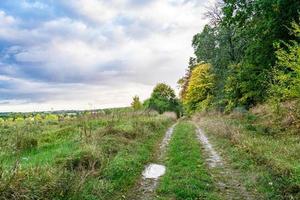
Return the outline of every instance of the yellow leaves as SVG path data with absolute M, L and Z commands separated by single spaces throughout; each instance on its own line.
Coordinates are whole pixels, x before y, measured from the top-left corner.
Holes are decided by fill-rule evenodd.
M 211 71 L 211 65 L 209 64 L 198 64 L 192 71 L 189 81 L 187 89 L 186 94 L 183 99 L 183 103 L 185 106 L 188 112 L 192 112 L 196 110 L 201 110 L 205 109 L 209 106 L 210 102 L 210 97 L 215 84 L 214 76 Z
M 296 97 L 296 98 L 300 96 L 300 86 L 299 88 L 300 82 L 300 43 L 296 41 L 290 41 L 287 43 L 281 43 L 285 46 L 280 48 L 280 44 L 277 45 L 277 49 L 276 54 L 277 61 L 275 70 L 273 71 L 274 75 L 274 80 L 275 84 L 272 85 L 271 92 L 277 98 L 281 98 L 281 100 L 291 99 Z M 292 31 L 295 36 L 300 38 L 300 27 L 297 23 L 292 23 L 292 27 L 293 27 Z
M 141 104 L 140 100 L 138 96 L 134 96 L 133 99 L 132 104 L 131 102 L 131 106 L 134 110 L 138 110 L 142 108 L 142 102 Z

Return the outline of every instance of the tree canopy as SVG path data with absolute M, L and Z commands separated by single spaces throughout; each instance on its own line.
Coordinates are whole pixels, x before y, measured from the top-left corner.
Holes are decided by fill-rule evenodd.
M 300 0 L 294 0 L 287 1 L 283 0 L 272 1 L 268 0 L 256 0 L 252 1 L 238 0 L 224 0 L 224 3 L 218 3 L 207 12 L 205 16 L 209 18 L 209 23 L 204 27 L 202 31 L 194 36 L 192 42 L 192 46 L 194 49 L 195 58 L 191 58 L 186 74 L 178 82 L 181 88 L 180 95 L 183 102 L 187 102 L 187 94 L 190 93 L 188 99 L 198 99 L 192 102 L 211 100 L 209 104 L 202 103 L 209 108 L 229 111 L 236 107 L 242 107 L 249 108 L 259 103 L 263 103 L 277 94 L 277 98 L 285 99 L 299 97 L 298 88 L 299 82 L 299 39 Z M 198 80 L 194 80 L 193 69 L 199 65 L 199 63 L 207 63 L 204 65 L 209 66 L 209 77 L 214 77 L 214 87 L 209 89 L 209 92 L 202 92 L 207 90 L 206 84 L 210 86 L 211 78 L 205 79 L 198 74 Z M 195 103 L 185 103 L 189 109 L 196 110 L 200 108 Z M 198 69 L 194 71 L 199 73 Z M 190 89 L 193 93 L 188 92 Z
M 195 66 L 191 73 L 191 74 L 188 86 L 184 98 L 182 99 L 184 107 L 185 107 L 188 112 L 192 112 L 198 110 L 202 110 L 208 107 L 208 105 L 206 105 L 210 103 L 210 97 L 212 94 L 214 86 L 214 76 L 211 72 L 211 65 L 209 64 L 200 64 L 196 66 Z
M 178 115 L 180 112 L 180 105 L 179 101 L 176 97 L 174 90 L 171 87 L 164 83 L 158 83 L 154 88 L 150 98 L 147 104 L 148 104 L 148 107 L 157 111 L 161 114 L 164 112 L 169 111 L 173 111 L 177 113 Z
M 133 102 L 132 100 L 131 106 L 135 111 L 138 110 L 140 110 L 142 107 L 142 103 L 141 103 L 139 98 L 137 95 L 133 97 Z

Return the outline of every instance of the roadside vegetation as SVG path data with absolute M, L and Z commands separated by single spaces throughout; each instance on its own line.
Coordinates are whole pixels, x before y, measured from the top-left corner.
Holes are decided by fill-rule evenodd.
M 175 128 L 172 138 L 169 145 L 169 150 L 167 151 L 166 166 L 167 170 L 165 175 L 162 178 L 160 182 L 157 194 L 158 198 L 156 199 L 180 199 L 184 200 L 203 199 L 217 199 L 215 188 L 209 173 L 208 173 L 206 168 L 205 163 L 201 155 L 201 150 L 200 145 L 196 138 L 195 126 L 188 122 L 183 121 L 178 124 Z
M 300 141 L 299 134 L 295 134 L 299 129 L 288 128 L 285 132 L 277 129 L 279 125 L 273 124 L 269 120 L 265 119 L 265 113 L 261 116 L 257 115 L 258 109 L 263 109 L 258 107 L 246 113 L 235 112 L 230 115 L 226 115 L 218 113 L 207 113 L 196 116 L 195 121 L 202 127 L 203 127 L 210 137 L 211 141 L 213 141 L 218 151 L 222 152 L 222 156 L 229 160 L 233 168 L 239 169 L 242 175 L 236 178 L 242 179 L 248 190 L 256 190 L 266 199 L 300 199 Z M 254 116 L 253 112 L 257 113 Z
M 180 96 L 188 115 L 198 111 L 217 110 L 223 112 L 229 113 L 238 107 L 245 109 L 249 109 L 258 104 L 266 103 L 275 106 L 282 102 L 293 100 L 299 101 L 300 95 L 299 81 L 300 79 L 300 53 L 299 48 L 300 30 L 299 19 L 300 3 L 298 0 L 286 1 L 270 1 L 266 0 L 258 1 L 235 0 L 218 3 L 205 14 L 209 21 L 202 31 L 194 36 L 192 44 L 195 56 L 191 58 L 185 75 L 178 82 L 181 89 Z
M 49 120 L 44 119 L 31 121 L 31 120 L 4 122 L 1 126 L 0 133 L 1 137 L 0 172 L 0 199 L 107 199 L 120 195 L 133 185 L 139 177 L 145 164 L 151 160 L 154 147 L 171 124 L 172 120 L 152 112 L 139 113 L 121 109 L 103 112 L 85 113 L 71 119 Z
M 240 0 L 224 1 L 209 9 L 206 15 L 209 21 L 202 31 L 194 36 L 192 43 L 195 57 L 191 58 L 185 75 L 178 81 L 180 88 L 180 96 L 186 116 L 198 116 L 196 120 L 199 124 L 209 135 L 212 141 L 228 160 L 231 165 L 241 170 L 245 184 L 249 190 L 257 190 L 267 199 L 300 199 L 300 131 L 300 42 L 300 2 L 296 0 L 288 1 L 246 1 Z

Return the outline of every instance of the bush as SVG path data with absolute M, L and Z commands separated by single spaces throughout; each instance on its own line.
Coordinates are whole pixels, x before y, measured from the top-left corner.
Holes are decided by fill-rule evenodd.
M 270 93 L 273 98 L 277 100 L 282 101 L 300 97 L 300 43 L 296 41 L 291 41 L 287 43 L 282 42 L 281 44 L 276 44 L 277 49 L 276 53 L 277 61 L 276 65 L 273 71 L 274 77 L 272 86 L 270 90 Z M 292 23 L 293 29 L 293 33 L 299 40 L 300 36 L 300 26 L 295 23 Z
M 58 159 L 57 163 L 62 163 L 64 168 L 70 171 L 95 171 L 100 172 L 102 167 L 104 166 L 104 161 L 102 153 L 100 149 L 98 149 L 96 145 L 86 145 L 82 146 L 83 150 L 72 155 L 70 157 Z
M 17 139 L 16 145 L 16 149 L 20 151 L 30 150 L 36 148 L 38 146 L 38 142 L 37 139 L 33 138 L 29 136 L 24 136 L 26 137 L 21 137 Z
M 151 93 L 151 98 L 145 103 L 143 104 L 149 106 L 148 108 L 153 109 L 159 112 L 159 114 L 161 114 L 167 111 L 172 111 L 176 112 L 178 117 L 180 116 L 180 114 L 182 111 L 181 105 L 179 101 L 176 97 L 174 90 L 169 86 L 163 83 L 158 83 L 153 90 L 152 95 Z

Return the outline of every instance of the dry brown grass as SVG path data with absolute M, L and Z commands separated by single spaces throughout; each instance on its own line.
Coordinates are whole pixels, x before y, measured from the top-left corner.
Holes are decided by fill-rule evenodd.
M 241 139 L 240 128 L 240 127 L 233 126 L 228 123 L 224 118 L 222 114 L 217 112 L 212 112 L 214 113 L 198 114 L 193 117 L 193 121 L 197 123 L 197 124 L 215 135 L 219 137 L 223 137 L 228 139 L 233 143 L 238 144 Z
M 292 132 L 298 130 L 292 125 L 285 127 L 289 131 L 281 131 L 285 129 L 280 129 L 281 133 L 270 134 L 266 128 L 271 128 L 282 127 L 282 124 L 275 124 L 275 119 L 272 118 L 272 114 L 268 116 L 263 113 L 268 113 L 268 107 L 264 106 L 260 106 L 251 110 L 250 113 L 243 115 L 238 114 L 224 115 L 217 113 L 204 113 L 194 116 L 193 120 L 209 134 L 213 136 L 214 139 L 222 138 L 228 140 L 231 148 L 237 148 L 239 151 L 244 153 L 259 166 L 263 166 L 276 178 L 279 189 L 284 197 L 290 196 L 295 197 L 299 197 L 300 195 L 299 163 L 300 157 L 300 140 L 298 135 L 290 134 Z M 284 120 L 289 114 L 288 112 L 283 114 L 284 117 L 279 119 Z M 243 163 L 242 157 L 239 162 Z M 289 109 L 291 107 L 289 103 Z
M 259 105 L 255 107 L 250 110 L 250 113 L 258 117 L 260 119 L 256 121 L 256 125 L 260 125 L 264 127 L 267 127 L 280 130 L 281 134 L 283 132 L 287 132 L 287 131 L 293 134 L 300 134 L 300 102 L 295 100 L 293 101 L 288 101 L 278 104 L 269 104 Z

